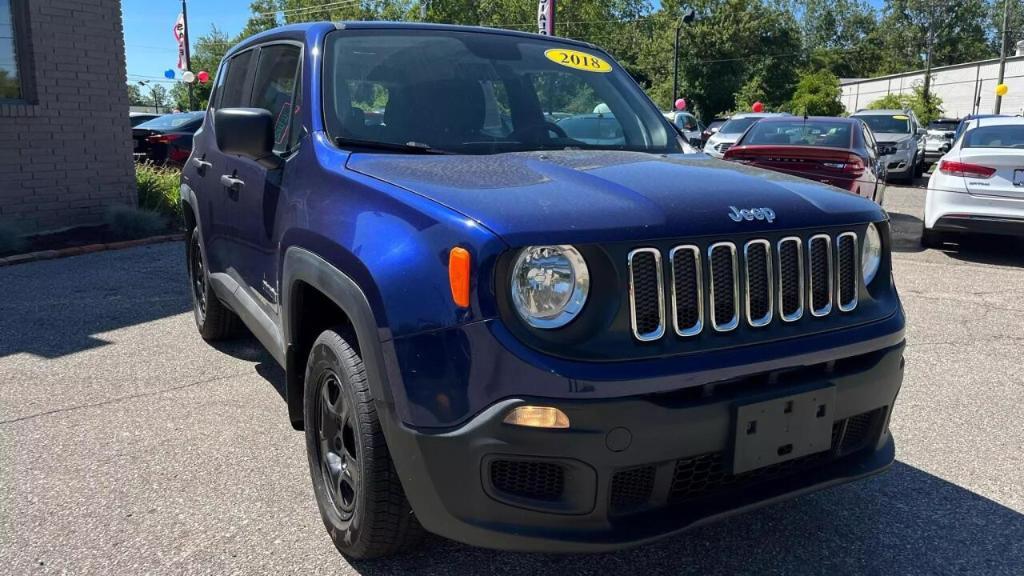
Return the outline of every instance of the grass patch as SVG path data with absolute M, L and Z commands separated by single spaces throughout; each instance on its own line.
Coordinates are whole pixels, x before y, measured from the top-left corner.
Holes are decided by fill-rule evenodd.
M 157 166 L 148 162 L 136 165 L 136 176 L 138 195 L 138 204 L 140 209 L 155 212 L 164 216 L 174 222 L 180 222 L 182 216 L 180 198 L 180 172 L 172 168 Z
M 5 225 L 0 225 L 0 256 L 22 252 L 22 250 L 26 247 L 27 243 L 23 237 L 12 227 Z
M 129 240 L 144 238 L 164 233 L 168 230 L 168 221 L 166 216 L 154 210 L 138 209 L 123 205 L 116 205 L 109 208 L 106 213 L 106 222 L 110 231 L 116 238 Z

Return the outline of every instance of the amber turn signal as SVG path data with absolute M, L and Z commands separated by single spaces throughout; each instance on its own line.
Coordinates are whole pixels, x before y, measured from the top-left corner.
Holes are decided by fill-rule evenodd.
M 504 423 L 519 426 L 541 428 L 566 429 L 570 427 L 568 416 L 561 410 L 553 407 L 531 406 L 527 405 L 517 407 L 510 412 L 504 419 Z
M 449 276 L 451 291 L 454 303 L 459 307 L 466 308 L 470 307 L 470 254 L 466 249 L 459 247 L 451 248 L 449 259 Z

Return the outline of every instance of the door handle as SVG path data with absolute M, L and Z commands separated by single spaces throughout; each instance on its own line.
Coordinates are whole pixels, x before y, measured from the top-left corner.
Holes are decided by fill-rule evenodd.
M 202 160 L 198 158 L 194 158 L 191 160 L 201 174 L 207 169 L 212 168 L 212 163 Z
M 223 186 L 233 191 L 239 191 L 245 184 L 243 180 L 225 174 L 221 176 L 220 181 Z

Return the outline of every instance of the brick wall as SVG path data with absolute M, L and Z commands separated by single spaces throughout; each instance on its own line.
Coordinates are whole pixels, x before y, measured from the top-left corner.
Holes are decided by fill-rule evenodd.
M 120 0 L 26 0 L 29 52 L 22 62 L 31 69 L 21 71 L 29 80 L 28 103 L 0 103 L 0 224 L 11 224 L 27 233 L 100 222 L 107 207 L 113 204 L 136 204 L 136 199 L 128 98 L 126 88 L 126 71 Z

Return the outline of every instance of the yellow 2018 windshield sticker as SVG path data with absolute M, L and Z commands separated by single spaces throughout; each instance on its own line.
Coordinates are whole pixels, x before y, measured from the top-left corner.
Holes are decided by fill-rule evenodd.
M 560 65 L 575 69 L 592 72 L 608 73 L 612 71 L 612 66 L 606 61 L 596 56 L 575 50 L 563 49 L 548 49 L 544 54 L 550 60 Z

